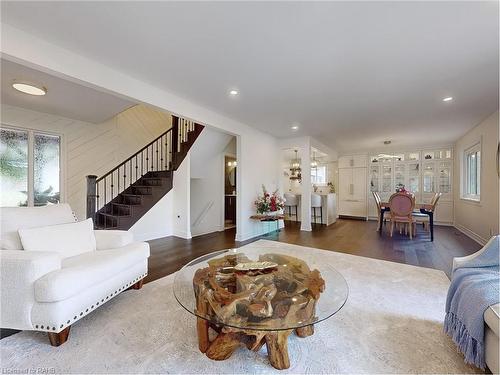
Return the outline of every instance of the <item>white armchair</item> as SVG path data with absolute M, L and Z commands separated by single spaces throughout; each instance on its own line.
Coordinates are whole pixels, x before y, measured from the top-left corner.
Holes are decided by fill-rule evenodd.
M 96 250 L 69 257 L 65 257 L 57 252 L 23 250 L 17 230 L 22 229 L 75 222 L 76 220 L 69 205 L 61 204 L 52 206 L 38 207 L 1 208 L 0 249 L 0 280 L 1 284 L 0 307 L 0 327 L 23 330 L 32 330 L 48 332 L 51 345 L 58 346 L 67 340 L 71 325 L 121 292 L 131 288 L 140 289 L 144 278 L 147 274 L 149 246 L 146 242 L 134 242 L 131 232 L 113 230 L 107 231 L 94 231 L 96 242 Z
M 485 328 L 484 344 L 485 342 L 485 360 L 488 367 L 493 374 L 498 374 L 500 370 L 499 360 L 500 354 L 500 304 L 491 305 L 484 313 Z M 481 267 L 498 266 L 500 258 L 500 235 L 492 237 L 484 247 L 475 253 L 468 256 L 455 258 L 453 260 L 453 265 L 452 274 L 457 268 L 470 267 Z

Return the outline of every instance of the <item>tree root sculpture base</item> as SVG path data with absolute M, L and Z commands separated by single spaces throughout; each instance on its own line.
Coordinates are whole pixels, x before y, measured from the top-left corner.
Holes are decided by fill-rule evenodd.
M 290 368 L 290 361 L 288 351 L 288 338 L 293 330 L 269 331 L 249 331 L 226 327 L 213 327 L 204 320 L 198 317 L 198 332 L 199 348 L 201 352 L 206 354 L 207 357 L 213 360 L 227 360 L 238 348 L 243 347 L 256 352 L 266 345 L 269 361 L 272 366 L 278 370 Z M 313 326 L 306 326 L 306 327 L 295 329 L 296 336 L 305 337 L 312 335 L 314 332 Z M 209 342 L 209 328 L 213 329 L 218 333 L 215 339 Z
M 297 258 L 281 254 L 264 254 L 259 256 L 259 262 L 252 261 L 243 255 L 229 255 L 211 260 L 208 267 L 197 269 L 193 278 L 193 285 L 196 302 L 197 326 L 198 342 L 200 351 L 213 360 L 224 360 L 230 357 L 235 350 L 242 346 L 254 351 L 260 350 L 265 343 L 271 365 L 277 369 L 286 369 L 290 367 L 288 351 L 288 337 L 294 330 L 298 337 L 307 337 L 315 332 L 312 323 L 316 322 L 315 315 L 316 304 L 325 287 L 325 283 L 318 270 L 310 270 L 306 263 Z M 218 335 L 210 341 L 209 331 L 211 327 Z

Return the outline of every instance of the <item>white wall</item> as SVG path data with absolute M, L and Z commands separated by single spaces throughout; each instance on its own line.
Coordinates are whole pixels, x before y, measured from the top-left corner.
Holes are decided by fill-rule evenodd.
M 455 144 L 454 181 L 455 188 L 454 193 L 454 225 L 459 229 L 477 241 L 483 244 L 492 236 L 499 233 L 499 181 L 496 170 L 496 163 L 499 134 L 499 112 L 497 111 L 491 115 L 459 139 Z M 475 144 L 478 140 L 482 140 L 481 161 L 481 202 L 475 202 L 469 201 L 461 198 L 461 171 L 463 164 L 463 151 Z
M 230 142 L 228 144 L 224 151 L 224 154 L 227 155 L 236 157 L 237 154 L 236 139 L 235 137 L 232 137 Z
M 190 151 L 187 155 L 180 166 L 174 173 L 172 194 L 173 192 L 173 209 L 172 234 L 175 236 L 187 239 L 192 238 L 191 229 L 190 196 Z
M 172 190 L 163 197 L 142 217 L 129 229 L 134 235 L 134 240 L 143 241 L 170 236 L 173 235 L 174 221 L 174 206 L 175 194 Z
M 200 135 L 191 151 L 191 187 L 190 187 L 191 232 L 193 236 L 224 230 L 223 214 L 224 210 L 224 155 L 227 149 L 231 150 L 231 146 L 235 146 L 235 137 L 206 127 Z M 233 154 L 236 150 L 234 147 Z
M 4 58 L 51 73 L 51 74 L 119 95 L 123 97 L 147 104 L 214 127 L 237 136 L 238 181 L 238 196 L 237 200 L 238 214 L 237 240 L 244 240 L 265 232 L 264 225 L 250 220 L 249 216 L 255 212 L 253 202 L 263 183 L 269 186 L 279 185 L 278 177 L 279 165 L 275 138 L 259 131 L 247 125 L 183 98 L 169 91 L 139 80 L 121 72 L 118 67 L 110 67 L 61 47 L 34 35 L 2 23 L 2 37 L 1 50 Z
M 3 104 L 1 108 L 3 125 L 24 129 L 32 129 L 56 133 L 62 136 L 62 187 L 62 193 L 61 200 L 70 204 L 79 219 L 84 219 L 86 214 L 86 176 L 94 174 L 98 176 L 103 175 L 152 140 L 171 127 L 171 116 L 167 113 L 154 110 L 144 105 L 135 106 L 100 124 L 93 124 Z

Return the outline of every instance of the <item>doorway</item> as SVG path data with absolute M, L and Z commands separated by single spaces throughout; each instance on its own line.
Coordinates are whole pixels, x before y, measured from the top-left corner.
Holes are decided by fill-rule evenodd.
M 235 156 L 225 155 L 224 164 L 224 230 L 231 229 L 236 227 L 236 204 L 237 192 L 236 181 L 237 161 Z

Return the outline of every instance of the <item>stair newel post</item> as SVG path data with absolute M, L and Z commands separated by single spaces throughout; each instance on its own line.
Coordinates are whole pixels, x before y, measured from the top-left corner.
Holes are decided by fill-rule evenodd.
M 177 166 L 176 163 L 176 158 L 178 151 L 179 129 L 179 118 L 176 116 L 172 116 L 172 168 L 175 170 Z
M 86 175 L 87 185 L 87 194 L 86 213 L 86 217 L 94 219 L 94 224 L 95 226 L 96 214 L 96 210 L 97 206 L 96 203 L 97 195 L 96 191 L 97 179 L 97 175 Z

